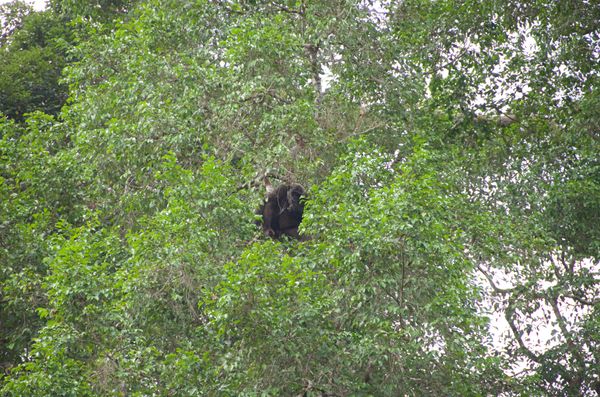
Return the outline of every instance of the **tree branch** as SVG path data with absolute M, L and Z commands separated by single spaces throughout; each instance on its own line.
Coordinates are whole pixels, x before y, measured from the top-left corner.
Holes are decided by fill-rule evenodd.
M 494 292 L 500 294 L 506 294 L 510 293 L 515 290 L 513 289 L 515 288 L 508 288 L 510 289 L 502 288 L 498 287 L 491 276 L 483 269 L 481 265 L 477 264 L 477 269 L 485 276 Z
M 323 94 L 322 90 L 321 71 L 321 66 L 318 60 L 318 55 L 320 48 L 319 44 L 314 45 L 312 44 L 305 44 L 304 47 L 306 53 L 309 61 L 312 74 L 313 85 L 314 85 L 317 96 L 316 97 L 316 104 L 319 105 L 322 101 Z
M 505 313 L 505 318 L 508 323 L 511 330 L 520 348 L 527 358 L 537 363 L 541 363 L 541 358 L 527 347 L 523 341 L 521 333 L 515 323 L 513 317 L 515 313 L 514 300 L 510 298 L 508 306 Z
M 550 305 L 555 316 L 559 327 L 567 342 L 567 346 L 580 365 L 580 368 L 584 366 L 585 361 L 583 357 L 577 348 L 575 342 L 571 333 L 567 328 L 566 321 L 562 315 L 559 308 L 557 302 L 557 298 L 555 294 L 551 296 L 546 296 L 545 298 L 546 302 Z

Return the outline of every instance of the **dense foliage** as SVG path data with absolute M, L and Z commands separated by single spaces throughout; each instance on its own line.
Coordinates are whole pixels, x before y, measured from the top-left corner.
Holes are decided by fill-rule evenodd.
M 553 395 L 592 396 L 600 394 L 600 8 L 595 2 L 542 0 L 240 1 L 95 1 L 51 0 L 47 12 L 5 11 L 0 80 L 3 118 L 0 122 L 0 391 L 5 396 L 170 395 L 408 396 Z M 266 173 L 279 182 L 296 182 L 310 188 L 301 229 L 307 241 L 263 237 L 254 214 L 265 194 L 258 181 Z M 63 87 L 68 87 L 68 105 L 64 105 Z
M 19 0 L 12 3 L 0 5 L 0 82 L 0 112 L 13 119 L 23 122 L 25 114 L 38 110 L 54 115 L 59 112 L 67 97 L 67 86 L 60 81 L 62 69 L 67 65 L 68 50 L 72 42 L 72 31 L 65 23 L 65 19 L 50 11 L 33 12 L 32 8 Z

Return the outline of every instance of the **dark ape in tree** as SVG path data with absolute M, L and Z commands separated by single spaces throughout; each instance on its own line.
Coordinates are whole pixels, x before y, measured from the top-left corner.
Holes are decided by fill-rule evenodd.
M 299 184 L 283 184 L 273 190 L 269 190 L 270 184 L 267 184 L 267 198 L 260 210 L 263 218 L 263 230 L 268 237 L 278 238 L 284 235 L 299 239 L 298 226 L 301 224 L 304 205 L 300 198 L 305 195 L 305 190 Z

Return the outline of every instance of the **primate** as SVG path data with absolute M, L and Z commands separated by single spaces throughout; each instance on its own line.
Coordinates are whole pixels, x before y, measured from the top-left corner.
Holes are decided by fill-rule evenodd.
M 298 226 L 301 224 L 304 205 L 300 198 L 305 195 L 305 190 L 299 184 L 285 184 L 281 185 L 275 189 L 270 188 L 270 185 L 266 179 L 267 189 L 267 198 L 264 204 L 259 211 L 262 216 L 262 224 L 263 230 L 267 236 L 276 239 L 284 235 L 299 239 Z

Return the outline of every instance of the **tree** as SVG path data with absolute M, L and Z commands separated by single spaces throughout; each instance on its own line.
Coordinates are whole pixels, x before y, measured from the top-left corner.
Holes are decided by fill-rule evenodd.
M 46 305 L 47 297 L 42 285 L 49 268 L 44 260 L 49 254 L 49 236 L 60 232 L 55 225 L 59 222 L 79 222 L 82 211 L 79 194 L 80 178 L 75 174 L 74 159 L 65 149 L 68 145 L 65 130 L 50 116 L 35 112 L 23 126 L 5 118 L 0 121 L 0 194 L 2 198 L 0 209 L 2 223 L 0 227 L 0 260 L 3 264 L 0 274 L 1 293 L 0 326 L 2 341 L 0 360 L 3 368 L 11 368 L 29 348 L 38 330 L 45 323 L 38 317 L 37 309 Z
M 3 323 L 13 347 L 3 350 L 6 370 L 1 393 L 8 395 L 358 395 L 595 395 L 598 382 L 599 202 L 597 80 L 598 6 L 565 2 L 467 1 L 228 1 L 121 3 L 105 16 L 78 8 L 80 40 L 74 53 L 79 61 L 64 70 L 71 100 L 58 120 L 38 114 L 22 125 L 3 123 L 1 195 L 9 238 L 1 242 L 11 269 L 3 273 Z M 268 239 L 256 226 L 255 211 L 265 193 L 256 181 L 266 174 L 279 181 L 300 183 L 310 189 L 301 228 L 307 241 Z M 32 331 L 23 338 L 16 318 L 22 310 Z M 505 338 L 498 338 L 490 323 L 505 323 Z M 41 285 L 40 295 L 20 293 Z M 535 335 L 546 331 L 554 340 Z
M 2 39 L 0 41 L 0 51 L 2 55 L 0 62 L 0 112 L 17 121 L 23 121 L 26 113 L 38 110 L 55 115 L 59 112 L 67 97 L 67 87 L 60 82 L 62 69 L 67 65 L 67 52 L 71 42 L 71 32 L 63 20 L 50 11 L 35 12 L 19 1 L 2 6 L 0 17 L 4 22 Z

